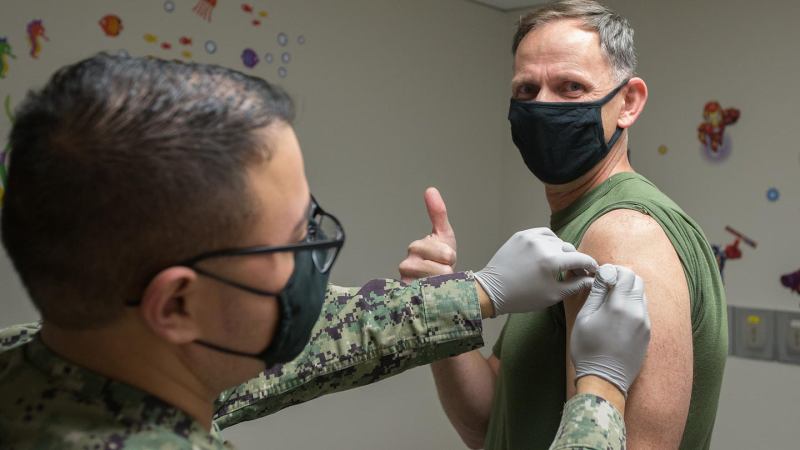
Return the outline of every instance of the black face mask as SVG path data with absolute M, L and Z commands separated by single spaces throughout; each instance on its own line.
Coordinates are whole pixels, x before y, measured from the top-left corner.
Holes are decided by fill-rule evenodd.
M 511 100 L 509 112 L 513 141 L 519 150 L 529 170 L 541 181 L 548 184 L 564 184 L 575 180 L 585 174 L 606 157 L 610 150 L 620 137 L 623 129 L 618 127 L 608 143 L 605 142 L 601 108 L 617 95 L 622 88 L 627 85 L 627 80 L 601 99 L 594 102 L 544 102 Z
M 203 340 L 196 340 L 195 343 L 228 354 L 254 358 L 264 362 L 268 367 L 278 363 L 284 363 L 295 359 L 303 350 L 308 343 L 323 306 L 330 271 L 345 241 L 344 231 L 337 218 L 323 210 L 311 197 L 307 237 L 301 242 L 279 246 L 262 246 L 220 250 L 204 253 L 177 264 L 190 267 L 197 273 L 233 287 L 253 294 L 268 297 L 276 297 L 279 303 L 280 319 L 273 339 L 267 348 L 257 353 L 243 352 Z M 278 294 L 252 287 L 207 271 L 199 265 L 201 261 L 220 257 L 253 256 L 288 251 L 294 252 L 294 270 L 284 288 Z M 137 299 L 125 303 L 130 306 L 139 306 L 142 300 Z
M 259 353 L 247 353 L 220 346 L 203 340 L 197 340 L 196 343 L 224 353 L 255 358 L 264 362 L 268 367 L 275 364 L 289 362 L 299 355 L 309 341 L 314 326 L 319 318 L 325 296 L 328 279 L 328 272 L 321 272 L 313 262 L 311 251 L 295 251 L 295 268 L 287 284 L 280 293 L 270 293 L 234 283 L 202 270 L 195 268 L 198 273 L 217 279 L 235 287 L 258 295 L 278 297 L 280 318 L 275 336 L 267 348 Z

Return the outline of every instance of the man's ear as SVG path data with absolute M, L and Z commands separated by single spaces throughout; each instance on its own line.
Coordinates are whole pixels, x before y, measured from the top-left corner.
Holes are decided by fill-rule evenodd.
M 635 77 L 630 79 L 625 89 L 625 93 L 622 108 L 618 119 L 617 126 L 624 129 L 631 127 L 636 121 L 643 110 L 648 98 L 648 89 L 644 81 L 640 77 Z
M 198 277 L 196 272 L 186 267 L 170 267 L 157 274 L 148 285 L 144 292 L 140 308 L 139 307 L 143 320 L 153 333 L 169 342 L 180 345 L 191 342 L 198 338 L 200 331 L 186 304 L 186 296 L 196 288 Z

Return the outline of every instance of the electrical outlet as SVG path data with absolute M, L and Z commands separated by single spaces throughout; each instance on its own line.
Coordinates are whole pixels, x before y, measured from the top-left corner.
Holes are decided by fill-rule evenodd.
M 728 355 L 732 355 L 736 353 L 734 351 L 735 345 L 735 314 L 733 306 L 728 305 L 727 308 L 728 339 Z
M 777 342 L 778 350 L 778 359 L 783 362 L 800 364 L 800 313 L 786 312 L 777 312 L 778 336 Z
M 736 308 L 734 312 L 735 322 L 734 329 L 736 336 L 734 345 L 735 355 L 747 358 L 770 360 L 774 359 L 775 355 L 775 316 L 773 311 L 750 309 Z

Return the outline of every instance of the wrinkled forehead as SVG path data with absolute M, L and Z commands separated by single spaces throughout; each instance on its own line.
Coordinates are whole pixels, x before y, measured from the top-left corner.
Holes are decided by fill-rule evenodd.
M 578 19 L 562 19 L 541 24 L 532 30 L 523 38 L 515 55 L 514 62 L 515 75 L 530 72 L 548 71 L 549 72 L 565 70 L 580 71 L 592 77 L 602 77 L 611 75 L 612 69 L 608 58 L 601 47 L 599 34 L 595 31 L 588 29 L 584 22 Z

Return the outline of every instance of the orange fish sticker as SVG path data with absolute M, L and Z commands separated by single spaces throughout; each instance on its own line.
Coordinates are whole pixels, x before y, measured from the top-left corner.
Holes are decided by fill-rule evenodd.
M 123 29 L 123 24 L 121 18 L 118 16 L 113 14 L 109 14 L 104 16 L 100 19 L 98 23 L 103 32 L 109 37 L 115 37 L 119 36 Z

